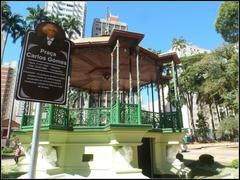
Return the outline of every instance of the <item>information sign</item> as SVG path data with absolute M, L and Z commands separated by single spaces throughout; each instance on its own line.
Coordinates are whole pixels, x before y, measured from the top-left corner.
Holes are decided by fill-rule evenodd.
M 26 36 L 26 40 L 23 53 L 20 70 L 18 76 L 17 88 L 16 95 L 16 99 L 20 100 L 24 100 L 36 102 L 50 103 L 57 104 L 66 104 L 66 95 L 68 83 L 68 79 L 70 48 L 70 41 L 65 38 L 65 34 L 61 27 L 53 23 L 45 22 L 40 24 L 36 27 L 36 31 L 29 31 Z

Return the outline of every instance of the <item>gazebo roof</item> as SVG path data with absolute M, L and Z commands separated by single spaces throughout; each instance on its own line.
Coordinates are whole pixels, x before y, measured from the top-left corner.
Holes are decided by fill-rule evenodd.
M 140 86 L 150 83 L 151 81 L 156 82 L 156 72 L 155 74 L 156 64 L 162 66 L 163 63 L 171 62 L 173 59 L 176 63 L 180 62 L 178 57 L 176 53 L 171 53 L 163 54 L 159 56 L 144 48 L 138 45 L 145 35 L 142 34 L 128 31 L 114 30 L 110 36 L 95 37 L 89 38 L 80 38 L 73 41 L 74 45 L 71 56 L 72 60 L 71 69 L 71 75 L 70 86 L 75 87 L 81 88 L 92 92 L 109 91 L 111 88 L 111 82 L 110 78 L 111 74 L 111 53 L 116 43 L 117 39 L 119 39 L 120 45 L 120 90 L 129 90 L 129 60 L 131 56 L 132 62 L 132 86 L 134 90 L 136 87 L 136 53 L 134 49 L 138 46 L 140 52 L 139 56 L 140 68 Z M 164 81 L 169 80 L 169 77 L 160 77 L 160 81 Z M 115 63 L 114 74 L 114 82 L 116 82 L 116 65 Z M 114 62 L 116 62 L 116 53 L 114 53 Z

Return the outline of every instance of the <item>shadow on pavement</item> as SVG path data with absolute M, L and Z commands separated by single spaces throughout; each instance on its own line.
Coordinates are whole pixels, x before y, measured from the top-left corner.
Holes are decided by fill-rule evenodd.
M 218 162 L 214 162 L 214 164 L 210 165 L 201 165 L 199 161 L 184 159 L 183 161 L 185 165 L 186 166 L 191 169 L 190 178 L 192 178 L 196 176 L 212 176 L 217 175 L 222 171 L 220 170 L 226 167 L 226 166 Z

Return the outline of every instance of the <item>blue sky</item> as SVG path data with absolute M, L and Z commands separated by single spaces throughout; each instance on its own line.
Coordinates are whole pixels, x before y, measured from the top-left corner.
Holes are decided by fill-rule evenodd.
M 87 11 L 85 37 L 90 37 L 91 35 L 92 24 L 94 18 L 105 18 L 106 8 L 109 7 L 110 12 L 114 15 L 119 15 L 120 21 L 128 23 L 129 32 L 130 31 L 146 34 L 140 45 L 146 48 L 151 48 L 165 52 L 171 48 L 171 44 L 173 37 L 178 38 L 181 36 L 186 39 L 187 42 L 191 42 L 199 47 L 209 49 L 214 49 L 224 42 L 220 35 L 215 30 L 214 24 L 217 16 L 219 7 L 222 2 L 218 1 L 214 1 L 206 2 L 202 1 L 194 2 L 176 2 L 178 1 L 171 2 L 151 1 L 153 2 L 135 1 L 104 1 L 100 2 L 96 1 L 87 1 Z M 30 7 L 36 7 L 38 3 L 42 7 L 44 7 L 44 1 L 8 1 L 9 5 L 11 6 L 11 10 L 15 13 L 19 13 L 25 17 L 28 12 L 25 8 Z M 13 60 L 18 61 L 20 53 L 20 41 L 13 45 L 11 37 L 8 39 L 3 62 L 9 62 Z

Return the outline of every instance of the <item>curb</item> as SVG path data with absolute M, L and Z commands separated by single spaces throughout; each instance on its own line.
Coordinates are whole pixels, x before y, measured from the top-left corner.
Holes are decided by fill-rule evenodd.
M 223 147 L 223 146 L 231 148 L 233 148 L 237 147 L 235 148 L 239 147 L 239 144 L 233 143 L 231 144 L 214 144 L 210 145 L 212 144 L 205 144 L 207 145 L 202 144 L 204 145 L 199 144 L 193 145 L 195 144 L 188 144 L 188 148 L 191 149 L 199 149 L 211 147 Z

